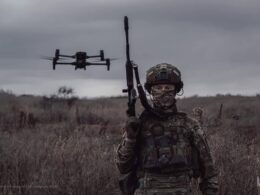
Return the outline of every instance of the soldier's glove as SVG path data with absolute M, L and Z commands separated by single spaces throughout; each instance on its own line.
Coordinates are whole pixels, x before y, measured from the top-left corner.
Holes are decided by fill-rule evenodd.
M 126 135 L 128 139 L 136 139 L 137 136 L 139 132 L 140 128 L 140 120 L 137 118 L 133 116 L 130 117 L 129 116 L 126 122 L 125 131 L 126 129 Z

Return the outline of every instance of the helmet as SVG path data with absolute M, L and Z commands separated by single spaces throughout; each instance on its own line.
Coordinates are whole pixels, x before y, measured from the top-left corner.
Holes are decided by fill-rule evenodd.
M 149 93 L 151 92 L 151 88 L 153 85 L 160 84 L 174 84 L 176 88 L 176 93 L 180 92 L 183 87 L 183 83 L 181 79 L 181 72 L 174 66 L 170 64 L 164 63 L 160 63 L 162 64 L 158 64 L 152 67 L 147 71 L 146 78 L 145 88 Z

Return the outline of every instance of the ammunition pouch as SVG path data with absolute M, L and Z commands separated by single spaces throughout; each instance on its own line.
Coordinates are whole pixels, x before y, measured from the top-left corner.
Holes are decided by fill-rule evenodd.
M 170 159 L 164 156 L 161 156 L 157 161 L 151 162 L 151 161 L 147 163 L 144 164 L 144 168 L 149 172 L 166 173 L 172 173 L 183 172 L 187 172 L 190 170 L 190 166 L 185 158 L 181 156 L 175 156 L 174 158 Z
M 145 152 L 143 164 L 144 169 L 148 170 L 157 170 L 162 173 L 173 172 L 177 172 L 185 170 L 189 170 L 191 166 L 190 163 L 187 158 L 188 154 L 187 153 L 187 149 L 180 146 L 177 147 L 177 140 L 175 140 L 171 137 L 166 135 L 162 136 L 156 137 L 152 136 L 146 137 L 146 146 L 147 150 Z

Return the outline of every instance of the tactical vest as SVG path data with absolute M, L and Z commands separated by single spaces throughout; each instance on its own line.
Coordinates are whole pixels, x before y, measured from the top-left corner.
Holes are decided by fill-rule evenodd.
M 139 157 L 142 170 L 159 172 L 162 173 L 169 173 L 188 172 L 192 170 L 191 134 L 190 130 L 186 126 L 186 115 L 182 113 L 178 114 L 172 115 L 163 119 L 145 112 L 141 117 L 142 123 L 142 127 L 140 133 L 140 153 L 140 157 Z

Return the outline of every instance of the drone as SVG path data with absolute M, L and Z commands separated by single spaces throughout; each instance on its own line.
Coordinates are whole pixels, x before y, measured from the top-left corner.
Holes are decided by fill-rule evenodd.
M 48 58 L 44 58 L 52 61 L 52 67 L 54 71 L 56 69 L 56 65 L 70 65 L 75 66 L 75 70 L 79 69 L 83 69 L 86 70 L 86 66 L 97 65 L 102 65 L 107 66 L 107 69 L 109 72 L 110 68 L 110 59 L 105 59 L 104 56 L 104 51 L 102 50 L 100 50 L 100 54 L 98 55 L 88 56 L 86 52 L 82 52 L 82 51 L 77 52 L 73 55 L 66 55 L 60 54 L 60 50 L 56 48 L 55 52 L 55 56 L 53 58 L 47 57 Z M 86 60 L 91 58 L 101 58 L 97 61 L 105 61 L 103 62 L 93 62 Z M 75 61 L 71 62 L 67 62 L 67 60 L 70 58 L 75 59 Z M 63 61 L 64 59 L 65 61 Z M 63 58 L 60 58 L 61 57 Z

